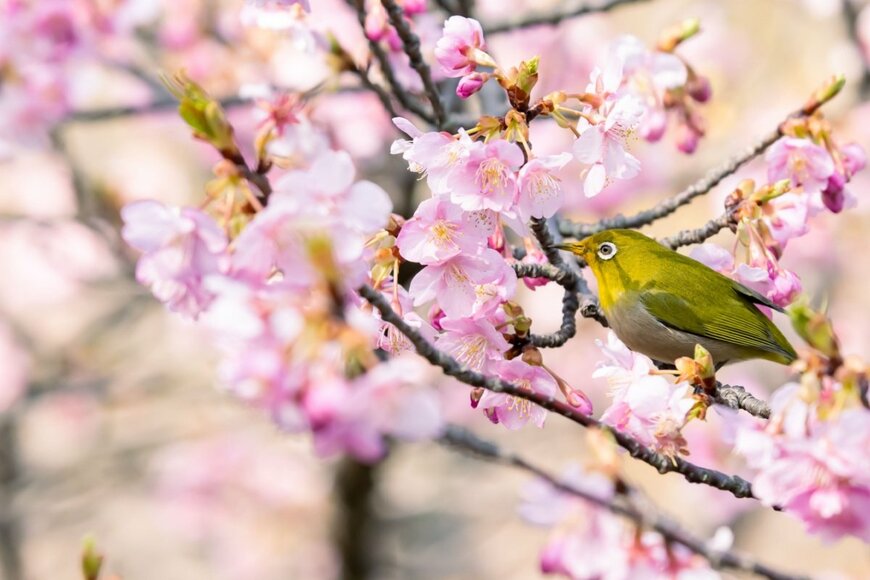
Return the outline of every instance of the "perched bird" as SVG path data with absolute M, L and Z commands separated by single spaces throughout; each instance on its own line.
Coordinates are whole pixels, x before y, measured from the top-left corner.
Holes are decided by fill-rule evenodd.
M 717 367 L 735 361 L 758 358 L 789 364 L 797 357 L 794 349 L 780 331 L 755 305 L 760 304 L 782 312 L 781 308 L 760 294 L 694 260 L 665 247 L 637 231 L 616 229 L 603 231 L 581 241 L 562 244 L 556 247 L 571 252 L 586 261 L 598 281 L 600 305 L 611 328 L 629 348 L 662 362 L 669 363 L 682 356 L 693 356 L 695 345 L 700 344 L 710 352 Z

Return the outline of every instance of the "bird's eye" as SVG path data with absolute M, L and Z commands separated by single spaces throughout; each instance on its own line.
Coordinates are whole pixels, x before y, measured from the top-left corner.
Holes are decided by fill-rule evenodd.
M 604 260 L 609 260 L 615 256 L 617 252 L 617 248 L 613 243 L 609 242 L 604 242 L 599 245 L 597 253 L 599 257 Z

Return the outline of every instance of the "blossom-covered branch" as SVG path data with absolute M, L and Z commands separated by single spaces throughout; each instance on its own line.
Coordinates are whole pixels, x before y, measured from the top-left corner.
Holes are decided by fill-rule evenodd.
M 688 482 L 703 484 L 728 492 L 739 498 L 753 497 L 750 483 L 738 476 L 728 475 L 718 471 L 697 466 L 678 457 L 669 457 L 651 450 L 633 438 L 610 427 L 551 396 L 542 395 L 536 392 L 520 388 L 504 380 L 488 376 L 464 367 L 454 358 L 438 350 L 394 312 L 389 303 L 381 294 L 367 286 L 359 287 L 359 293 L 379 311 L 383 320 L 393 325 L 411 342 L 418 353 L 431 363 L 441 368 L 445 374 L 469 385 L 527 400 L 577 423 L 585 427 L 601 429 L 610 432 L 617 443 L 633 457 L 650 465 L 663 474 L 672 472 L 681 474 Z
M 705 176 L 674 196 L 664 200 L 653 207 L 630 216 L 619 215 L 612 218 L 603 219 L 595 223 L 584 224 L 563 220 L 558 224 L 562 235 L 577 238 L 582 238 L 607 229 L 642 227 L 671 214 L 694 199 L 709 192 L 727 177 L 733 174 L 745 164 L 762 153 L 782 137 L 784 125 L 788 120 L 810 116 L 840 92 L 846 80 L 841 76 L 834 78 L 821 88 L 798 110 L 792 113 L 771 132 L 744 150 L 708 172 Z
M 585 3 L 573 8 L 560 10 L 547 14 L 532 15 L 507 22 L 485 26 L 487 33 L 491 35 L 500 34 L 540 25 L 556 25 L 565 20 L 586 15 L 606 12 L 621 6 L 641 2 L 646 0 L 605 0 L 604 2 L 592 3 Z
M 465 429 L 451 424 L 440 440 L 447 446 L 473 456 L 481 457 L 499 464 L 510 466 L 523 470 L 536 476 L 558 490 L 633 521 L 639 526 L 653 529 L 669 541 L 675 542 L 707 560 L 713 569 L 727 569 L 756 574 L 769 579 L 782 580 L 796 579 L 801 577 L 780 572 L 757 562 L 747 556 L 726 550 L 718 550 L 711 547 L 709 543 L 693 536 L 669 520 L 650 509 L 642 509 L 634 503 L 620 502 L 597 494 L 566 481 L 550 473 L 543 468 L 517 454 L 503 449 L 493 442 L 485 440 Z

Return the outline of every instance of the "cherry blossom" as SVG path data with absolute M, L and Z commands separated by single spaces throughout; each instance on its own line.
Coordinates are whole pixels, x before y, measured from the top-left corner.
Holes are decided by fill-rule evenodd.
M 551 218 L 563 205 L 564 192 L 558 172 L 572 159 L 569 153 L 562 154 L 532 159 L 521 168 L 518 175 L 518 187 L 519 191 L 518 208 L 521 216 L 526 220 L 532 217 L 545 218 Z
M 452 77 L 460 77 L 473 73 L 478 65 L 494 66 L 491 57 L 485 53 L 486 47 L 482 28 L 476 20 L 459 16 L 452 16 L 445 21 L 442 37 L 438 41 L 435 48 L 435 57 L 445 75 Z
M 496 140 L 472 149 L 464 163 L 458 164 L 447 180 L 451 200 L 466 211 L 484 210 L 507 211 L 513 207 L 517 194 L 517 186 L 516 173 L 524 162 L 523 153 L 517 145 L 503 140 Z
M 529 401 L 509 394 L 486 391 L 477 405 L 484 410 L 492 422 L 501 424 L 510 429 L 518 429 L 530 422 L 542 429 L 547 413 L 545 409 Z M 496 361 L 490 367 L 490 373 L 520 388 L 546 396 L 554 396 L 558 390 L 555 380 L 544 368 L 531 365 L 519 359 Z
M 609 182 L 615 179 L 629 179 L 637 175 L 640 170 L 640 163 L 626 148 L 629 139 L 638 126 L 643 114 L 643 107 L 635 96 L 627 95 L 608 104 L 602 111 L 603 120 L 593 125 L 585 118 L 579 119 L 577 129 L 580 134 L 573 147 L 574 157 L 580 162 L 588 166 L 585 173 L 584 192 L 587 197 L 593 197 L 599 194 Z
M 765 158 L 768 164 L 768 179 L 773 182 L 788 178 L 795 187 L 801 187 L 803 191 L 810 194 L 821 192 L 827 185 L 829 179 L 834 171 L 834 163 L 829 153 L 821 146 L 814 144 L 811 140 L 788 137 L 784 137 L 775 142 L 767 151 Z
M 416 275 L 412 281 L 409 289 L 416 306 L 436 299 L 448 317 L 487 316 L 503 301 L 513 295 L 516 285 L 516 275 L 512 269 L 497 252 L 484 248 L 478 255 L 458 255 L 443 263 L 428 265 Z
M 436 346 L 444 352 L 450 355 L 466 367 L 475 370 L 487 370 L 495 361 L 502 360 L 502 354 L 508 350 L 510 346 L 500 332 L 487 320 L 473 320 L 465 318 L 453 319 L 445 318 L 440 321 L 439 326 L 444 332 L 436 338 Z
M 139 260 L 136 271 L 137 281 L 151 288 L 155 296 L 171 310 L 195 318 L 209 305 L 214 296 L 203 284 L 207 276 L 225 271 L 228 265 L 226 252 L 227 242 L 225 234 L 212 219 L 201 211 L 191 208 L 169 208 L 156 201 L 146 200 L 127 205 L 120 213 L 125 223 L 122 234 L 126 242 L 143 253 Z
M 460 254 L 475 254 L 478 248 L 484 245 L 489 232 L 484 229 L 467 214 L 449 201 L 434 198 L 422 202 L 411 219 L 405 222 L 397 238 L 396 243 L 404 258 L 422 264 L 439 264 Z

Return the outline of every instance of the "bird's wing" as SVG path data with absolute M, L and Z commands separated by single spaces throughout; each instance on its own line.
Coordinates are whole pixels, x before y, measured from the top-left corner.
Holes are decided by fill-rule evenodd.
M 781 312 L 785 312 L 783 308 L 770 300 L 761 294 L 733 280 L 729 279 L 732 287 L 738 293 L 742 295 L 751 302 L 756 304 L 760 304 Z
M 706 305 L 704 317 L 698 316 L 699 309 L 693 307 L 682 298 L 671 293 L 652 291 L 643 294 L 641 300 L 646 308 L 659 322 L 671 328 L 699 336 L 718 340 L 739 346 L 778 354 L 789 360 L 795 358 L 795 353 L 787 341 L 769 320 L 750 303 L 750 299 L 734 295 L 717 297 L 723 304 L 710 303 Z

